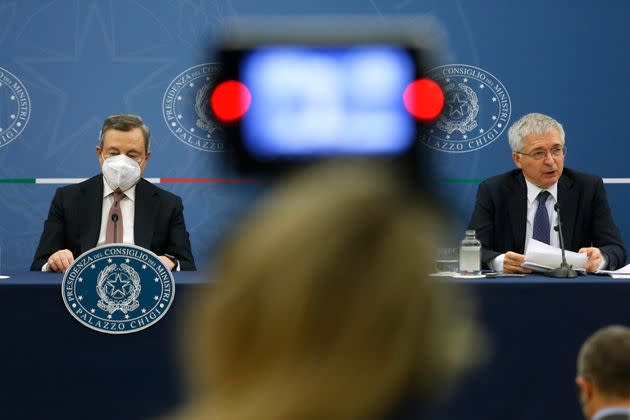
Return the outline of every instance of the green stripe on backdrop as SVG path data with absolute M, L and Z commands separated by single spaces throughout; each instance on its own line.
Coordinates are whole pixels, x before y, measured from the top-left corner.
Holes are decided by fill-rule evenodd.
M 33 178 L 0 178 L 0 184 L 35 184 L 36 182 L 37 181 Z

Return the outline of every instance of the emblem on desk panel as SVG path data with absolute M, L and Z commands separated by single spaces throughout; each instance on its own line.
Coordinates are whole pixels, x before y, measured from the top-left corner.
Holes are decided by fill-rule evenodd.
M 96 248 L 83 254 L 69 267 L 64 276 L 61 290 L 64 303 L 72 316 L 85 326 L 101 332 L 113 334 L 122 334 L 135 332 L 151 326 L 161 319 L 167 312 L 174 298 L 175 284 L 171 273 L 158 257 L 150 251 L 134 245 L 111 244 Z
M 428 72 L 428 77 L 438 82 L 443 88 L 445 96 L 445 104 L 443 113 L 433 126 L 422 133 L 420 140 L 429 147 L 441 151 L 455 153 L 462 153 L 481 149 L 499 138 L 506 128 L 509 122 L 511 113 L 511 101 L 505 86 L 492 74 L 480 68 L 462 64 L 453 64 L 438 67 Z
M 25 87 L 17 77 L 4 68 L 0 67 L 0 148 L 14 140 L 23 132 L 29 120 L 31 111 L 31 103 L 29 95 Z
M 200 150 L 214 152 L 223 152 L 226 148 L 225 132 L 213 121 L 209 104 L 210 95 L 221 66 L 217 63 L 205 63 L 190 68 L 177 75 L 168 86 L 163 97 L 162 110 L 164 120 L 172 134 L 187 145 Z

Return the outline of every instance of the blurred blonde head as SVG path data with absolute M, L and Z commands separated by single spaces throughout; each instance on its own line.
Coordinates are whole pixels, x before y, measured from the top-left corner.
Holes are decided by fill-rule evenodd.
M 274 189 L 240 227 L 217 260 L 215 275 L 217 279 L 195 297 L 185 334 L 185 347 L 195 409 L 189 410 L 187 418 L 191 418 L 244 419 L 298 419 L 306 418 L 347 419 L 377 418 L 386 414 L 406 392 L 415 391 L 424 396 L 460 371 L 470 360 L 470 347 L 475 330 L 460 303 L 454 304 L 446 285 L 434 282 L 425 274 L 432 271 L 433 243 L 441 225 L 433 209 L 421 204 L 389 171 L 375 164 L 347 163 L 311 168 Z

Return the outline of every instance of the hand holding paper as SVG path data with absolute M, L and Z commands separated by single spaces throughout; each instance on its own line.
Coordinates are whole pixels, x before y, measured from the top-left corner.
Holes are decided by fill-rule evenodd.
M 562 261 L 561 249 L 553 247 L 537 240 L 531 239 L 528 244 L 525 254 L 525 261 L 522 266 L 538 272 L 545 272 L 551 269 L 559 267 Z M 571 251 L 565 251 L 566 260 L 570 266 L 571 264 L 575 270 L 584 270 L 588 261 L 588 255 L 585 253 L 578 253 Z
M 503 263 L 503 272 L 510 274 L 528 274 L 532 272 L 532 270 L 522 266 L 525 261 L 525 256 L 512 251 L 505 252 Z
M 584 247 L 577 252 L 582 253 L 586 253 L 588 259 L 584 269 L 588 272 L 595 272 L 599 270 L 602 260 L 602 256 L 601 252 L 599 248 L 593 247 Z

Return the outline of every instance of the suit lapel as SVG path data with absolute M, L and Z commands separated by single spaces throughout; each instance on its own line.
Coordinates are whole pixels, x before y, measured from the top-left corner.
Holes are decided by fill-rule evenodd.
M 575 229 L 576 217 L 576 204 L 578 200 L 578 192 L 573 188 L 574 184 L 573 179 L 568 176 L 563 174 L 559 180 L 558 185 L 558 203 L 560 207 L 560 215 L 561 219 L 565 245 L 566 249 L 573 249 L 573 238 Z
M 517 171 L 519 172 L 514 176 L 512 185 L 511 187 L 509 203 L 510 218 L 512 221 L 512 231 L 514 239 L 514 243 L 513 246 L 508 246 L 508 249 L 513 249 L 517 252 L 524 253 L 527 213 L 527 190 L 524 177 L 521 171 Z
M 78 222 L 81 226 L 80 230 L 81 234 L 80 241 L 82 253 L 96 246 L 100 231 L 102 213 L 103 191 L 103 181 L 102 176 L 95 176 L 88 181 L 81 189 L 81 196 L 79 205 Z
M 145 180 L 143 178 L 137 185 L 136 189 L 134 223 L 134 241 L 136 245 L 149 249 L 152 242 L 154 221 L 159 207 L 159 202 L 154 187 Z

